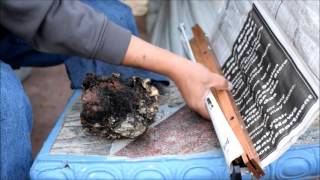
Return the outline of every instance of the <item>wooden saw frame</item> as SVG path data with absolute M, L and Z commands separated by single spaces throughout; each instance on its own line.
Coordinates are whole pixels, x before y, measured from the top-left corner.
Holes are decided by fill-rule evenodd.
M 211 90 L 219 105 L 227 121 L 240 143 L 243 149 L 244 153 L 237 159 L 232 163 L 239 165 L 245 165 L 250 172 L 257 178 L 258 178 L 264 175 L 264 171 L 262 169 L 260 165 L 260 160 L 258 155 L 246 130 L 241 116 L 232 96 L 229 91 L 225 90 L 216 90 L 212 87 Z M 195 25 L 192 29 L 193 34 L 193 38 L 189 42 L 195 58 L 196 62 L 201 64 L 207 67 L 211 71 L 223 75 L 220 67 L 212 48 L 211 48 L 207 38 L 202 30 L 199 25 Z

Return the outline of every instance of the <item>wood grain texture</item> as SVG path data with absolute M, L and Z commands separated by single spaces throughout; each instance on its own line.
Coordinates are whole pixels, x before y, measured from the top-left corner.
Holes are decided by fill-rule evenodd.
M 106 139 L 102 137 L 92 135 L 88 132 L 83 129 L 80 120 L 81 104 L 80 99 L 77 99 L 72 106 L 68 111 L 62 128 L 51 150 L 51 154 L 75 154 L 98 155 L 108 155 L 113 141 Z

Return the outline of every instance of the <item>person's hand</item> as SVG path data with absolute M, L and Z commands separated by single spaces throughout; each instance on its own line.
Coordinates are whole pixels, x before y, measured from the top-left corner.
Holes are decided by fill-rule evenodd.
M 181 66 L 178 66 L 174 72 L 171 77 L 175 82 L 187 104 L 191 109 L 199 113 L 203 118 L 209 119 L 209 115 L 207 110 L 205 106 L 205 98 L 209 91 L 212 86 L 216 89 L 229 89 L 229 82 L 221 75 L 210 72 L 207 68 L 202 65 L 198 63 L 194 64 L 186 60 L 185 62 L 181 62 Z

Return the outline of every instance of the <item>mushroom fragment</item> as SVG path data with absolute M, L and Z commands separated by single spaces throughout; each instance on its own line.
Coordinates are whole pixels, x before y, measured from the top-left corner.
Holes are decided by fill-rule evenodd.
M 130 138 L 134 138 L 144 133 L 153 121 L 158 110 L 158 98 L 159 94 L 158 89 L 151 85 L 150 79 L 144 79 L 134 76 L 125 81 L 121 79 L 120 74 L 114 74 L 110 77 L 87 74 L 83 82 L 83 92 L 81 98 L 82 103 L 81 122 L 82 126 L 89 131 L 97 135 L 103 136 L 109 139 Z

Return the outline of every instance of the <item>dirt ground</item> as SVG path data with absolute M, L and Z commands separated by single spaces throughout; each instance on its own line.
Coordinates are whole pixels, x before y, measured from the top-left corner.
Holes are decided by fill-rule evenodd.
M 37 154 L 41 148 L 44 141 L 54 125 L 56 120 L 63 110 L 66 103 L 68 99 L 72 93 L 70 86 L 69 80 L 66 73 L 64 65 L 62 65 L 46 68 L 33 68 L 31 76 L 23 83 L 25 90 L 31 101 L 32 106 L 33 110 L 33 127 L 32 134 L 33 156 Z

